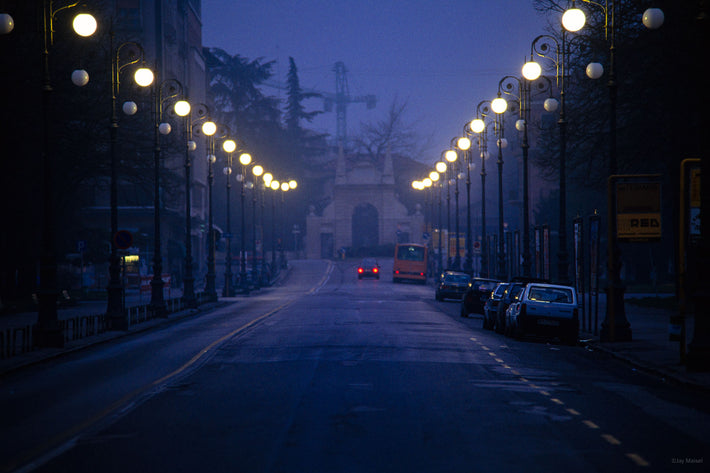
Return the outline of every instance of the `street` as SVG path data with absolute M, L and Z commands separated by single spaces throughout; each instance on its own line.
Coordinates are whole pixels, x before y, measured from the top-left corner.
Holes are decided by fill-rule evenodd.
M 1 379 L 0 471 L 74 472 L 314 472 L 568 472 L 703 470 L 706 453 L 710 462 L 710 413 L 706 393 L 672 385 L 593 350 L 538 340 L 515 340 L 481 329 L 481 316 L 462 319 L 457 301 L 436 302 L 432 286 L 391 283 L 391 260 L 381 260 L 382 279 L 357 279 L 355 262 L 296 261 L 282 285 L 264 289 L 225 307 L 87 349 L 7 375 Z

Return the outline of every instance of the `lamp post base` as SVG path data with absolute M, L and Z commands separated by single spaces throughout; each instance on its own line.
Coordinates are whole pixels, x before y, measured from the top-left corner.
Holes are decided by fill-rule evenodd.
M 64 334 L 58 320 L 51 323 L 37 323 L 34 327 L 34 342 L 37 347 L 43 347 L 60 348 L 64 347 Z
M 61 323 L 58 319 L 57 308 L 57 295 L 55 291 L 46 291 L 38 293 L 38 299 L 39 307 L 37 324 L 33 327 L 34 337 L 34 344 L 38 347 L 43 347 L 62 348 L 64 345 L 64 336 Z
M 693 338 L 688 347 L 688 352 L 686 358 L 686 366 L 689 371 L 699 372 L 704 371 L 710 371 L 710 317 L 708 317 L 707 312 L 697 309 L 701 307 L 707 307 L 708 302 L 710 302 L 710 290 L 703 288 L 693 293 L 693 303 L 696 308 L 695 315 L 694 331 Z
M 109 328 L 113 330 L 127 330 L 129 325 L 126 313 L 123 306 L 123 288 L 119 281 L 118 286 L 110 282 L 107 288 L 107 295 L 108 301 L 106 315 L 106 321 Z
M 186 276 L 184 279 L 184 293 L 183 298 L 184 304 L 186 308 L 196 308 L 198 306 L 194 290 L 194 278 L 190 276 Z
M 622 285 L 611 285 L 606 288 L 607 297 L 606 314 L 601 326 L 600 335 L 600 341 L 605 342 L 626 342 L 632 340 L 632 333 L 630 324 L 625 314 L 624 297 L 625 287 Z
M 154 278 L 151 282 L 152 294 L 150 306 L 152 311 L 153 311 L 154 317 L 159 317 L 163 318 L 167 317 L 167 310 L 163 296 L 163 291 L 164 283 L 162 279 L 156 279 Z

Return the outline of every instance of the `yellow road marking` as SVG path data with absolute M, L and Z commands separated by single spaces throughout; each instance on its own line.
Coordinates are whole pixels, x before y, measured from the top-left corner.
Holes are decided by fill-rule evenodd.
M 559 399 L 555 398 L 551 398 L 550 400 L 555 403 L 559 405 L 564 405 L 564 402 Z
M 571 414 L 576 416 L 580 416 L 581 415 L 577 410 L 570 408 L 565 409 Z
M 606 441 L 612 445 L 620 445 L 621 443 L 620 441 L 613 436 L 609 434 L 603 434 L 600 436 L 606 440 Z
M 599 429 L 599 426 L 593 422 L 589 420 L 586 420 L 582 421 L 585 425 L 591 429 Z
M 639 466 L 646 467 L 650 466 L 650 464 L 644 459 L 639 455 L 634 453 L 627 453 L 626 456 Z

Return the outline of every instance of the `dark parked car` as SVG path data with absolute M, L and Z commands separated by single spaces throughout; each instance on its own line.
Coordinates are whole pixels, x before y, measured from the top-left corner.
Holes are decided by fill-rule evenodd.
M 378 262 L 373 258 L 364 258 L 358 267 L 357 271 L 358 275 L 358 279 L 362 279 L 364 277 L 370 277 L 374 278 L 379 279 L 380 272 Z
M 447 298 L 461 300 L 461 299 L 468 288 L 469 283 L 471 279 L 469 275 L 465 273 L 457 271 L 449 271 L 447 270 L 442 273 L 437 284 L 435 295 L 436 300 L 442 301 Z
M 462 300 L 460 316 L 465 317 L 472 313 L 477 313 L 482 314 L 485 301 L 489 298 L 491 293 L 500 281 L 493 279 L 477 278 L 473 278 L 469 284 L 469 286 Z
M 485 329 L 492 330 L 495 326 L 497 310 L 498 305 L 509 283 L 499 283 L 484 304 L 483 316 L 483 328 Z
M 496 308 L 494 323 L 495 332 L 503 334 L 505 332 L 506 316 L 506 311 L 511 304 L 517 301 L 524 288 L 525 284 L 518 282 L 514 282 L 508 284 L 503 293 L 499 303 Z

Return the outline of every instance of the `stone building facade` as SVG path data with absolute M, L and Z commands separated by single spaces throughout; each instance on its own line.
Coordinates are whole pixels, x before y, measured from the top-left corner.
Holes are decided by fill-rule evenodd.
M 306 247 L 307 257 L 313 259 L 335 257 L 341 248 L 368 248 L 401 242 L 423 242 L 424 216 L 418 208 L 411 216 L 406 207 L 398 200 L 395 190 L 395 182 L 391 155 L 387 153 L 381 170 L 372 161 L 361 159 L 348 169 L 342 149 L 338 154 L 335 179 L 330 204 L 323 210 L 322 215 L 316 215 L 312 206 L 307 217 L 307 230 Z

